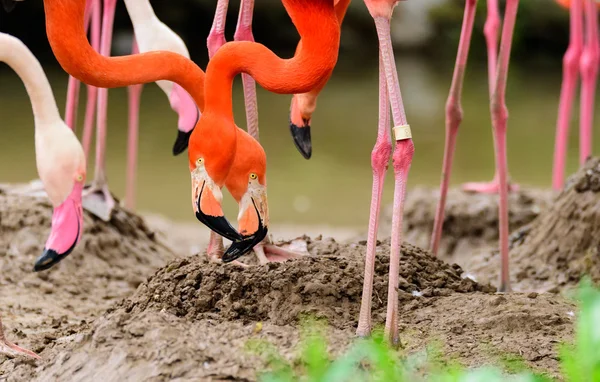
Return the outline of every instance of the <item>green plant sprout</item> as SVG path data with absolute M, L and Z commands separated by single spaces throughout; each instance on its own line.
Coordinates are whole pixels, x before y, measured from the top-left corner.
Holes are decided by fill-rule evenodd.
M 468 369 L 456 362 L 448 362 L 443 355 L 439 344 L 432 344 L 422 351 L 405 356 L 391 347 L 385 340 L 382 331 L 378 330 L 369 338 L 355 340 L 348 350 L 338 358 L 332 360 L 328 351 L 324 324 L 309 319 L 302 327 L 298 358 L 295 362 L 291 363 L 281 356 L 274 346 L 264 341 L 254 341 L 247 343 L 249 350 L 258 355 L 265 361 L 268 370 L 257 374 L 260 382 L 382 382 L 386 381 L 405 382 L 550 382 L 555 380 L 528 370 L 524 360 L 507 355 L 500 360 L 504 367 L 485 367 L 474 369 Z M 588 279 L 581 281 L 577 297 L 580 307 L 577 319 L 575 340 L 573 344 L 561 344 L 560 349 L 560 368 L 563 380 L 567 382 L 600 382 L 600 319 L 600 291 L 594 288 Z M 511 375 L 504 373 L 501 369 L 519 373 Z

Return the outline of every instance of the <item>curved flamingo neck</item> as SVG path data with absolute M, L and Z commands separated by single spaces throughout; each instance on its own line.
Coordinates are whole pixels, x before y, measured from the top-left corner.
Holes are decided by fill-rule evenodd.
M 150 52 L 128 56 L 114 57 L 104 57 L 94 50 L 88 42 L 83 25 L 84 16 L 85 0 L 44 0 L 47 34 L 53 52 L 63 69 L 76 78 L 92 86 L 109 88 L 122 87 L 153 82 L 161 80 L 167 80 L 177 83 L 190 94 L 202 112 L 204 106 L 204 72 L 192 61 L 178 54 L 165 51 Z
M 222 46 L 208 64 L 206 75 L 206 112 L 215 111 L 233 120 L 232 101 L 232 86 L 234 77 L 240 73 L 246 73 L 253 77 L 262 87 L 269 91 L 281 94 L 305 93 L 317 86 L 326 74 L 331 72 L 336 64 L 339 47 L 340 30 L 332 0 L 281 0 L 302 38 L 294 57 L 287 59 L 281 59 L 262 44 L 251 42 L 230 42 Z
M 14 70 L 25 85 L 32 106 L 36 127 L 47 126 L 61 121 L 60 115 L 51 87 L 45 74 L 39 62 L 27 47 L 17 38 L 4 33 L 0 33 L 0 61 L 4 62 Z

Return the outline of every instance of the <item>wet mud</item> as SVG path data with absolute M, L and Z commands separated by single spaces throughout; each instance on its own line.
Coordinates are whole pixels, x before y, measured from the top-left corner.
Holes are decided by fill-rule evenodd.
M 202 253 L 189 256 L 191 246 L 184 246 L 185 254 L 170 249 L 168 224 L 162 223 L 159 235 L 139 217 L 120 208 L 108 224 L 86 215 L 84 238 L 72 255 L 49 272 L 36 274 L 30 270 L 49 232 L 51 209 L 45 199 L 19 195 L 0 189 L 0 281 L 0 309 L 9 338 L 40 353 L 42 361 L 0 355 L 0 379 L 38 381 L 58 380 L 81 381 L 256 380 L 256 372 L 263 367 L 263 360 L 248 351 L 248 342 L 263 340 L 273 343 L 285 357 L 293 359 L 304 317 L 316 317 L 327 321 L 331 351 L 337 355 L 353 341 L 362 292 L 365 240 L 357 239 L 338 241 L 320 237 L 299 237 L 295 243 L 304 243 L 310 255 L 293 261 L 247 267 L 210 263 Z M 507 354 L 517 354 L 531 367 L 555 376 L 558 370 L 556 344 L 572 339 L 576 307 L 560 295 L 528 293 L 499 294 L 476 273 L 446 260 L 473 258 L 492 249 L 497 225 L 494 196 L 476 203 L 454 190 L 449 198 L 448 221 L 443 245 L 446 255 L 439 259 L 409 242 L 425 247 L 436 201 L 428 200 L 435 191 L 412 191 L 405 218 L 408 242 L 402 248 L 399 289 L 401 343 L 406 351 L 420 350 L 434 341 L 440 344 L 445 354 L 470 367 L 500 361 Z M 383 224 L 377 249 L 372 314 L 374 325 L 384 325 L 387 296 L 389 257 L 389 236 Z M 546 197 L 527 191 L 511 197 L 517 199 L 516 208 L 511 214 L 511 224 L 521 227 L 542 218 Z M 473 252 L 476 245 L 481 245 L 480 252 Z M 254 262 L 249 255 L 243 261 Z

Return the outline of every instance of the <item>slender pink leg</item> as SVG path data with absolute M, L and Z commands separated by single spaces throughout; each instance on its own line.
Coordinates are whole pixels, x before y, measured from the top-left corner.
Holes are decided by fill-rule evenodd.
M 98 87 L 96 87 L 87 85 L 87 98 L 82 143 L 85 155 L 87 161 L 91 142 L 96 112 Z M 100 0 L 91 0 L 91 45 L 96 51 L 100 51 L 101 23 L 101 17 Z
M 209 59 L 213 57 L 217 50 L 226 42 L 225 35 L 225 30 L 226 18 L 229 0 L 218 0 L 213 23 L 207 39 L 207 44 L 209 56 Z
M 386 320 L 386 333 L 393 345 L 398 343 L 398 295 L 399 267 L 402 238 L 402 218 L 407 179 L 414 153 L 414 144 L 411 138 L 397 140 L 392 159 L 394 167 L 395 185 L 392 221 L 392 231 L 387 311 Z M 390 34 L 390 25 L 391 9 L 388 17 L 374 17 L 382 56 L 393 120 L 395 126 L 402 126 L 407 125 L 407 121 L 402 100 Z
M 583 48 L 583 5 L 582 0 L 572 0 L 570 7 L 570 42 L 563 59 L 563 79 L 560 97 L 556 133 L 552 185 L 553 189 L 558 191 L 562 189 L 564 182 L 565 166 L 568 140 L 569 126 L 579 70 L 579 65 Z
M 501 280 L 500 291 L 505 292 L 510 291 L 509 258 L 508 236 L 509 232 L 508 221 L 508 170 L 506 148 L 506 139 L 508 112 L 505 99 L 506 86 L 512 42 L 518 8 L 519 0 L 507 0 L 506 4 L 505 17 L 499 56 L 499 61 L 494 94 L 491 100 L 491 108 L 495 148 L 496 166 L 499 177 L 500 190 L 499 205 L 499 224 L 501 264 Z
M 108 89 L 101 87 L 98 91 L 98 111 L 96 125 L 97 125 L 95 175 L 92 187 L 86 191 L 83 202 L 86 208 L 102 219 L 106 221 L 110 220 L 115 203 L 108 188 L 105 172 L 106 125 L 107 119 Z M 104 0 L 100 54 L 107 56 L 111 55 L 110 54 L 115 9 L 116 7 L 116 0 Z
M 29 350 L 20 347 L 7 340 L 5 336 L 1 320 L 0 318 L 0 353 L 5 353 L 9 354 L 20 353 L 37 359 L 41 359 L 41 357 L 35 353 Z
M 497 66 L 498 42 L 501 20 L 500 20 L 498 0 L 487 0 L 487 19 L 484 28 L 484 33 L 486 40 L 488 60 L 489 97 L 492 97 L 494 90 Z M 463 189 L 466 191 L 481 193 L 498 193 L 499 187 L 499 179 L 498 174 L 496 171 L 492 182 L 471 182 L 463 185 Z M 519 186 L 515 184 L 509 184 L 509 191 L 518 191 Z
M 135 209 L 136 172 L 137 168 L 138 135 L 139 131 L 139 117 L 141 93 L 143 89 L 143 84 L 128 86 L 129 116 L 128 143 L 127 158 L 127 169 L 126 188 L 125 207 L 132 211 Z M 132 54 L 137 54 L 139 51 L 135 38 L 133 39 Z
M 450 91 L 446 106 L 446 132 L 445 145 L 440 193 L 440 197 L 436 212 L 430 247 L 433 254 L 437 254 L 442 231 L 447 194 L 458 130 L 463 117 L 461 102 L 462 88 L 475 18 L 477 0 L 467 0 L 466 2 L 462 28 L 457 57 Z
M 598 73 L 598 68 L 600 51 L 598 46 L 599 42 L 598 31 L 598 12 L 595 0 L 585 0 L 584 4 L 586 39 L 584 48 L 582 53 L 580 67 L 582 80 L 581 93 L 580 144 L 580 165 L 583 165 L 592 152 L 592 132 L 594 112 L 594 105 Z
M 256 87 L 255 81 L 250 75 L 243 73 L 242 77 L 246 112 L 247 128 L 248 133 L 257 140 L 259 140 L 258 117 Z M 252 32 L 252 21 L 254 4 L 254 0 L 241 0 L 239 15 L 234 38 L 235 41 L 255 41 Z
M 380 50 L 379 71 L 379 116 L 377 140 L 371 154 L 371 162 L 373 174 L 372 195 L 371 201 L 366 253 L 365 258 L 365 269 L 362 298 L 358 327 L 356 332 L 358 336 L 364 337 L 369 335 L 372 329 L 371 320 L 371 308 L 376 244 L 382 194 L 385 177 L 392 151 L 392 143 L 390 133 L 390 109 L 385 72 L 382 56 Z
M 70 75 L 69 77 L 67 95 L 67 99 L 65 111 L 65 121 L 67 125 L 73 130 L 75 130 L 77 119 L 77 112 L 79 99 L 80 89 L 81 82 Z M 84 18 L 85 22 L 85 30 L 87 34 L 89 28 L 91 11 L 92 5 L 92 0 L 87 0 L 86 5 Z

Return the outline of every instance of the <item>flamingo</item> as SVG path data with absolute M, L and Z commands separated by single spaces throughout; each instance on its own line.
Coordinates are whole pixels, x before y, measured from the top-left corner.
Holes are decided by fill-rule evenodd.
M 302 47 L 292 59 L 282 60 L 262 45 L 251 42 L 234 42 L 224 45 L 208 66 L 206 78 L 199 67 L 183 56 L 165 51 L 139 54 L 134 56 L 109 58 L 96 54 L 87 41 L 82 24 L 67 22 L 84 18 L 84 2 L 60 0 L 45 0 L 47 33 L 55 56 L 66 71 L 80 80 L 95 86 L 117 87 L 163 80 L 169 80 L 178 83 L 193 97 L 202 114 L 190 139 L 188 152 L 190 172 L 192 176 L 192 201 L 197 218 L 218 234 L 234 241 L 221 259 L 226 262 L 232 261 L 250 250 L 264 239 L 268 231 L 268 214 L 266 192 L 266 156 L 260 144 L 249 135 L 235 126 L 231 104 L 232 81 L 236 74 L 243 72 L 249 73 L 267 90 L 282 94 L 305 93 L 319 84 L 327 73 L 331 72 L 336 63 L 339 44 L 339 27 L 332 4 L 318 0 L 305 1 L 291 0 L 282 1 L 302 37 Z M 220 188 L 225 184 L 240 205 L 239 224 L 241 234 L 232 227 L 222 213 Z M 240 158 L 239 166 L 233 164 L 237 154 Z
M 242 73 L 248 133 L 255 139 L 259 139 L 257 105 L 254 79 L 247 74 Z M 209 52 L 209 59 L 213 57 L 222 45 L 226 43 L 224 35 L 225 23 L 228 4 L 228 0 L 218 0 L 214 21 L 207 39 L 207 44 Z M 253 0 L 241 0 L 240 11 L 234 39 L 238 41 L 254 41 L 251 28 Z M 275 246 L 268 241 L 259 244 L 253 248 L 261 265 L 272 260 L 270 259 L 283 260 L 298 257 L 299 254 Z M 306 158 L 310 158 L 311 149 L 310 142 L 310 126 L 303 130 L 291 124 L 291 130 L 296 146 Z M 300 94 L 293 96 L 299 99 L 301 105 L 311 105 L 310 113 L 314 112 L 318 95 L 324 87 L 331 75 L 330 71 L 316 88 L 307 93 Z M 207 252 L 209 258 L 216 260 L 220 259 L 224 251 L 222 237 L 211 231 Z M 340 27 L 351 0 L 334 0 L 334 7 Z M 306 138 L 306 134 L 298 134 L 308 131 L 308 140 L 299 138 Z M 296 104 L 293 100 L 292 105 Z
M 307 160 L 312 156 L 312 147 L 310 129 L 310 118 L 316 107 L 316 100 L 320 92 L 326 84 L 331 74 L 330 72 L 321 84 L 307 93 L 294 95 L 291 105 L 290 118 L 290 131 L 296 147 Z M 226 41 L 225 36 L 226 16 L 228 8 L 229 0 L 218 0 L 212 26 L 207 39 L 208 54 L 210 59 Z M 256 93 L 256 87 L 254 79 L 246 73 L 242 74 L 247 126 L 248 133 L 257 140 L 259 139 L 258 116 Z M 254 41 L 252 30 L 252 20 L 254 4 L 254 0 L 241 0 L 238 20 L 234 37 L 234 41 Z M 334 5 L 340 26 L 345 15 L 350 0 L 335 0 Z
M 563 59 L 563 77 L 557 122 L 552 183 L 553 189 L 559 191 L 564 186 L 564 178 L 569 126 L 574 96 L 579 72 L 582 80 L 581 95 L 580 126 L 580 144 L 579 161 L 582 166 L 591 153 L 595 92 L 600 58 L 598 30 L 598 9 L 599 3 L 594 4 L 594 0 L 557 0 L 558 3 L 570 11 L 570 40 L 568 48 Z M 586 37 L 584 43 L 584 14 L 585 16 L 585 33 Z
M 86 162 L 82 147 L 74 134 L 60 117 L 51 87 L 41 65 L 30 51 L 19 39 L 4 33 L 0 33 L 0 61 L 5 62 L 18 74 L 25 86 L 32 105 L 35 127 L 35 142 L 37 171 L 53 207 L 51 230 L 42 254 L 37 260 L 34 266 L 35 271 L 46 269 L 68 256 L 80 240 L 83 231 L 82 192 L 86 175 Z M 4 352 L 17 352 L 36 358 L 40 358 L 37 354 L 7 341 L 0 321 L 0 350 Z

